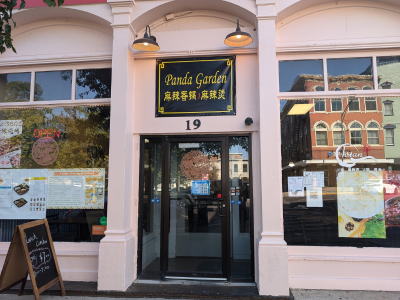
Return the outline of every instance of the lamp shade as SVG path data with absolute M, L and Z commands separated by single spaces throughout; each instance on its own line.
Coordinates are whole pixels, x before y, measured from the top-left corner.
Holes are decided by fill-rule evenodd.
M 243 47 L 248 45 L 252 43 L 253 40 L 250 34 L 246 32 L 241 31 L 239 25 L 239 20 L 237 20 L 237 26 L 236 31 L 231 33 L 226 36 L 225 41 L 224 41 L 227 46 L 234 47 Z
M 146 51 L 151 52 L 158 51 L 160 48 L 157 42 L 156 43 L 156 38 L 153 36 L 151 36 L 150 29 L 150 28 L 147 24 L 146 29 L 146 31 L 143 38 L 135 40 L 132 45 L 133 48 L 140 51 Z M 147 32 L 147 27 L 149 30 L 149 34 Z

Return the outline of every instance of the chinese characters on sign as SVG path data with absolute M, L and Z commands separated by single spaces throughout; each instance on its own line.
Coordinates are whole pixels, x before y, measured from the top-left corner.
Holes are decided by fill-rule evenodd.
M 215 58 L 203 58 L 179 60 L 157 60 L 157 67 L 156 117 L 179 116 L 218 115 L 235 115 L 236 106 L 235 101 L 235 57 L 219 57 Z

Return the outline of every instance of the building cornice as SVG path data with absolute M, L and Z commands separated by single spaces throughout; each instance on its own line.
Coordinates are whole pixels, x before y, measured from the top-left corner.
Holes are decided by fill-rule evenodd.
M 0 67 L 14 67 L 32 65 L 56 64 L 65 63 L 81 63 L 103 61 L 112 61 L 112 51 L 108 52 L 101 52 L 94 54 L 82 55 L 82 53 L 70 54 L 67 57 L 65 54 L 59 55 L 40 55 L 25 57 L 14 57 L 10 58 L 0 59 Z
M 135 59 L 159 58 L 176 57 L 199 56 L 209 56 L 230 55 L 253 54 L 257 54 L 258 51 L 257 48 L 252 48 L 230 49 L 204 50 L 197 50 L 175 51 L 169 51 L 147 52 L 142 52 L 136 51 L 131 48 L 130 49 Z

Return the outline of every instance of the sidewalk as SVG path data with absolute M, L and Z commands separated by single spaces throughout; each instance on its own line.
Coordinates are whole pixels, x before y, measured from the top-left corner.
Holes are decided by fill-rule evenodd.
M 365 291 L 346 291 L 324 290 L 307 290 L 291 289 L 295 300 L 400 300 L 400 292 L 387 292 Z M 133 298 L 121 298 L 99 297 L 75 296 L 67 296 L 63 297 L 59 296 L 55 296 L 41 295 L 41 300 L 101 300 L 112 299 L 127 300 Z M 0 294 L 0 300 L 32 300 L 35 298 L 31 295 L 26 295 L 18 297 L 18 295 L 12 294 Z M 152 298 L 152 300 L 164 300 L 168 298 Z M 149 300 L 149 298 L 134 298 L 138 300 Z M 184 297 L 179 299 L 186 300 Z M 214 296 L 212 299 L 217 299 Z M 202 298 L 203 300 L 207 298 Z

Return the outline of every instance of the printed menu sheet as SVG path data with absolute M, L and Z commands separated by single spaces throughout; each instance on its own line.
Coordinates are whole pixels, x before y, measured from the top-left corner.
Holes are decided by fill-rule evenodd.
M 304 197 L 304 192 L 303 177 L 288 177 L 289 197 Z
M 104 209 L 104 203 L 105 171 L 104 167 L 101 169 L 56 169 L 48 170 L 49 181 L 48 186 L 48 196 L 47 209 Z
M 0 170 L 0 219 L 42 219 L 46 217 L 47 169 L 13 169 L 11 170 Z

